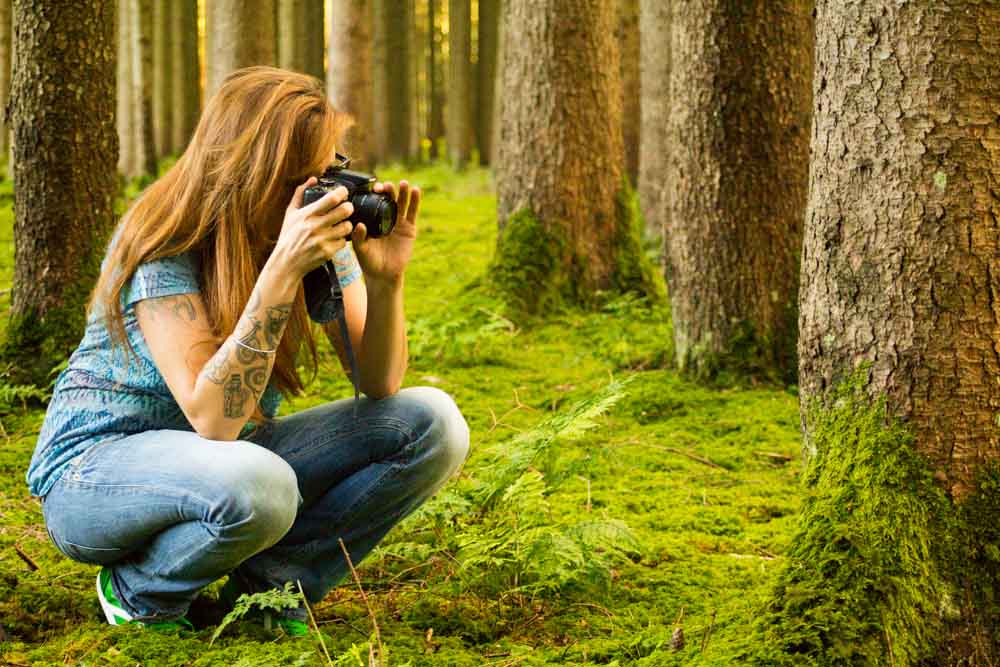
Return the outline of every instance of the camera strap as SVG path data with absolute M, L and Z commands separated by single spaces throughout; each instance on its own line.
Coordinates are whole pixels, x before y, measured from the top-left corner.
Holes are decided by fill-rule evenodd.
M 335 318 L 338 322 L 344 350 L 349 362 L 351 379 L 354 390 L 354 417 L 356 418 L 360 395 L 359 386 L 359 374 L 356 356 L 353 350 L 346 319 L 346 312 L 344 304 L 342 287 L 333 262 L 327 261 L 324 265 L 330 277 L 330 288 L 334 303 Z

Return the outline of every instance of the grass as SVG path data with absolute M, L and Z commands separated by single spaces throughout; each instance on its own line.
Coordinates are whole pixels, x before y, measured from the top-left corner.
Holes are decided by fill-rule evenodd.
M 483 286 L 496 235 L 495 200 L 489 174 L 475 169 L 460 174 L 433 165 L 407 174 L 425 189 L 418 245 L 405 285 L 412 354 L 406 385 L 435 385 L 454 396 L 472 428 L 472 454 L 461 475 L 433 501 L 393 531 L 359 569 L 391 665 L 728 665 L 745 651 L 753 621 L 788 548 L 802 491 L 799 481 L 799 417 L 795 392 L 771 387 L 702 387 L 663 367 L 672 347 L 669 314 L 664 307 L 609 295 L 593 313 L 566 308 L 539 318 L 514 320 Z M 250 623 L 235 623 L 211 646 L 212 626 L 184 638 L 104 625 L 92 588 L 95 569 L 61 557 L 47 539 L 38 502 L 28 495 L 23 479 L 44 410 L 13 408 L 0 419 L 0 615 L 8 639 L 0 644 L 0 664 L 166 666 L 328 664 L 315 641 L 282 638 Z M 603 576 L 567 577 L 565 585 L 532 588 L 508 581 L 500 563 L 462 568 L 469 535 L 484 535 L 487 520 L 498 530 L 514 525 L 514 556 L 527 572 L 535 559 L 548 559 L 573 548 L 557 540 L 529 557 L 518 551 L 518 522 L 530 519 L 550 536 L 587 520 L 623 523 L 635 541 L 613 558 L 614 549 L 595 547 L 593 557 L 609 557 Z M 525 470 L 510 500 L 526 510 L 502 516 L 470 503 L 499 461 L 517 448 L 517 436 L 597 395 L 613 380 L 627 380 L 623 396 L 577 437 L 560 439 Z M 313 609 L 337 664 L 366 665 L 372 629 L 368 608 L 356 585 L 348 580 Z M 349 385 L 324 346 L 324 369 L 306 396 L 284 402 L 282 415 L 351 393 Z M 13 259 L 10 198 L 0 191 L 0 290 L 11 286 Z M 687 639 L 682 649 L 670 647 L 678 626 Z M 404 172 L 392 168 L 380 176 L 399 179 Z M 1 292 L 0 309 L 9 309 L 9 292 Z

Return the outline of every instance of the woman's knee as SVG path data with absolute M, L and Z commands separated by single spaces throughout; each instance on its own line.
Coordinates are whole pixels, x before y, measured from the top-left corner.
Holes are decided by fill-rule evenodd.
M 414 387 L 405 389 L 400 392 L 407 400 L 414 401 L 421 407 L 423 432 L 421 437 L 426 438 L 426 452 L 445 476 L 449 476 L 455 472 L 467 458 L 470 447 L 470 431 L 466 421 L 452 397 L 443 391 L 433 387 Z

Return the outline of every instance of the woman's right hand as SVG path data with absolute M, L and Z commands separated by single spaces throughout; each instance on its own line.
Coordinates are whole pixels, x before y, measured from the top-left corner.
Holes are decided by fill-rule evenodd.
M 297 188 L 286 211 L 279 237 L 270 258 L 282 263 L 285 269 L 299 279 L 328 260 L 346 245 L 346 239 L 350 236 L 353 226 L 349 219 L 354 212 L 352 203 L 346 201 L 347 189 L 341 186 L 327 193 L 320 199 L 306 206 L 302 206 L 304 190 L 317 182 L 316 177 L 311 177 Z

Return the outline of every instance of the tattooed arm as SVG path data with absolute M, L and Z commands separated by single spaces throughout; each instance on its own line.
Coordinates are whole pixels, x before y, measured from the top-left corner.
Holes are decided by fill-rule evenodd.
M 203 301 L 197 292 L 142 300 L 136 306 L 137 319 L 155 362 L 177 402 L 196 431 L 205 438 L 216 440 L 234 440 L 250 417 L 269 380 L 274 362 L 274 354 L 249 350 L 276 350 L 284 331 L 298 286 L 287 276 L 266 266 L 259 278 L 246 307 L 232 334 L 219 346 L 212 342 L 212 336 Z

